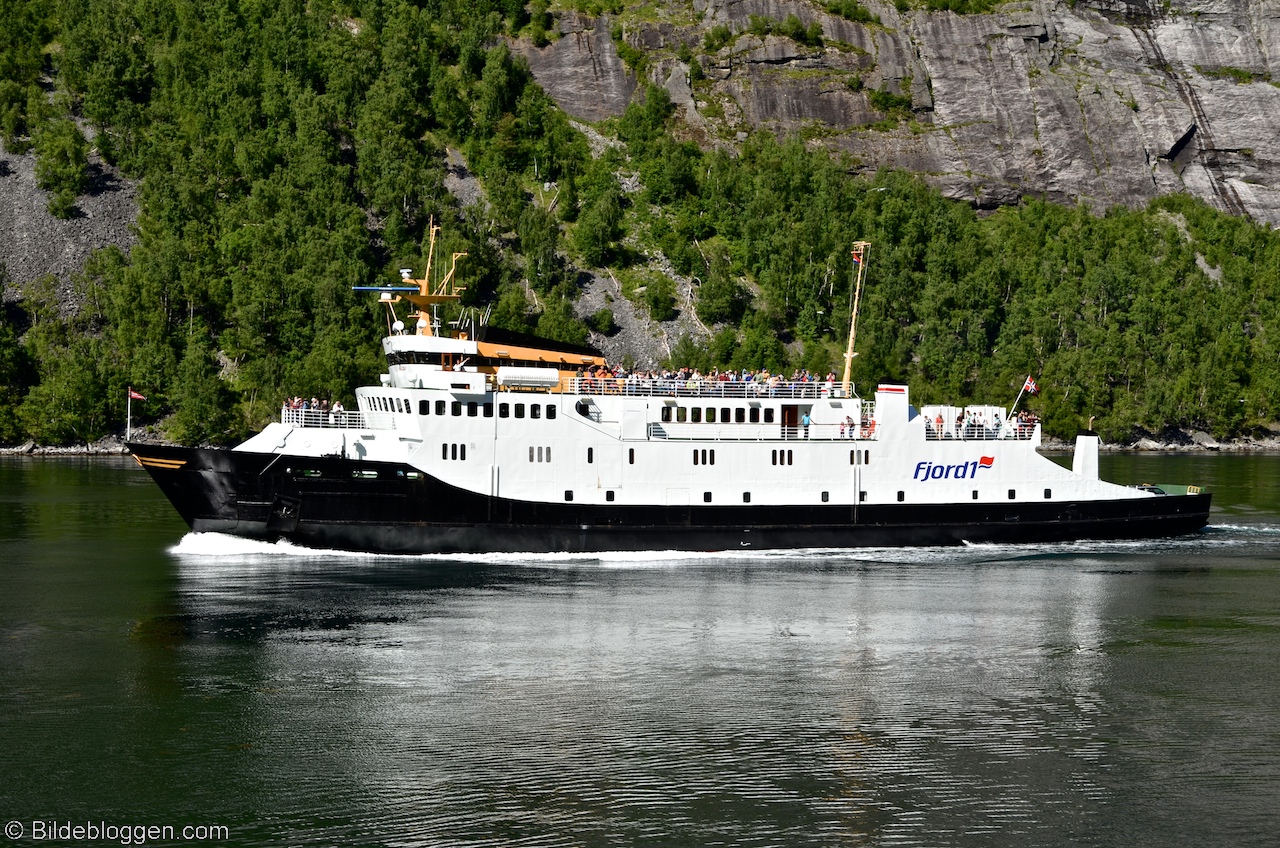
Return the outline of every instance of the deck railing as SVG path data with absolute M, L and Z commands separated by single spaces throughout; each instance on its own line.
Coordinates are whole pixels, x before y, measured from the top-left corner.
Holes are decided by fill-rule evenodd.
M 379 429 L 394 429 L 394 422 L 390 413 L 371 413 L 365 414 L 358 411 L 335 411 L 312 409 L 281 408 L 281 423 L 302 427 L 314 428 Z
M 842 387 L 837 383 L 820 382 L 760 381 L 684 380 L 671 379 L 571 377 L 561 379 L 558 391 L 573 394 L 745 399 L 784 398 L 807 399 L 844 397 Z

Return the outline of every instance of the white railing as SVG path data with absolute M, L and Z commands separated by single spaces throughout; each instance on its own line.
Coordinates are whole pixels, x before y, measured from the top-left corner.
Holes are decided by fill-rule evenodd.
M 589 395 L 607 395 L 753 399 L 778 398 L 810 399 L 844 397 L 842 388 L 838 383 L 816 382 L 752 381 L 688 380 L 665 379 L 569 377 L 561 380 L 557 390 L 562 393 Z
M 926 421 L 926 441 L 945 441 L 949 440 L 972 441 L 1013 440 L 1031 440 L 1039 430 L 1039 423 L 1017 422 L 1006 422 L 999 427 L 984 426 L 973 423 L 956 426 L 946 425 L 940 430 L 931 422 Z
M 334 411 L 311 409 L 302 409 L 282 408 L 280 422 L 298 427 L 313 428 L 378 429 L 395 429 L 394 416 L 390 413 L 362 413 L 358 411 Z

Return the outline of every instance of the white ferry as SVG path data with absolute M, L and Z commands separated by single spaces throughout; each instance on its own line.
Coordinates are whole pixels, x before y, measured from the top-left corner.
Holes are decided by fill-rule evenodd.
M 378 385 L 357 389 L 358 410 L 283 409 L 280 420 L 233 449 L 128 445 L 191 528 L 326 548 L 395 553 L 700 550 L 929 545 L 1159 537 L 1198 531 L 1207 524 L 1211 497 L 1195 487 L 1126 487 L 1098 479 L 1099 437 L 1088 431 L 1077 436 L 1071 469 L 1040 455 L 1041 426 L 1012 420 L 1003 407 L 912 406 L 907 386 L 883 384 L 863 399 L 845 383 L 661 380 L 583 376 L 605 362 L 595 351 L 479 327 L 441 335 L 430 310 L 458 297 L 453 268 L 438 287 L 402 272 L 404 286 L 377 288 L 386 307 L 389 333 L 382 342 L 389 367 Z M 395 310 L 407 305 L 412 324 L 408 329 Z

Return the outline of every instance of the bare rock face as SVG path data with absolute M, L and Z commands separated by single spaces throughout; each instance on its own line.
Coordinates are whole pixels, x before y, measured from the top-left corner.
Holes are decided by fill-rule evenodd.
M 851 154 L 868 172 L 887 165 L 920 173 L 947 195 L 985 208 L 1010 203 L 1028 195 L 1101 208 L 1115 204 L 1140 205 L 1159 195 L 1186 191 L 1225 211 L 1280 226 L 1280 1 L 1260 0 L 1045 0 L 1007 3 L 992 14 L 967 16 L 912 10 L 904 14 L 880 0 L 863 2 L 881 23 L 850 22 L 807 0 L 694 0 L 693 7 L 662 21 L 622 19 L 625 43 L 648 54 L 650 80 L 677 95 L 690 124 L 709 137 L 732 144 L 745 130 L 765 128 L 784 136 L 799 133 L 816 144 Z M 524 50 L 538 79 L 567 112 L 587 121 L 621 113 L 637 86 L 619 60 L 604 24 L 569 14 L 561 19 L 562 39 L 543 51 Z M 776 34 L 759 37 L 748 32 L 753 15 L 780 22 L 791 15 L 822 28 L 823 44 L 807 46 Z M 674 53 L 683 44 L 693 49 L 703 80 L 676 80 Z M 910 113 L 878 110 L 876 92 L 910 98 Z M 727 25 L 736 35 L 713 53 L 702 46 L 708 30 Z
M 545 48 L 538 48 L 524 41 L 511 41 L 511 51 L 524 57 L 538 82 L 566 113 L 581 120 L 596 121 L 622 114 L 636 89 L 637 82 L 620 58 L 610 35 L 610 21 L 606 15 L 598 20 L 567 11 L 559 20 L 558 29 L 560 37 Z
M 87 259 L 94 250 L 114 244 L 126 251 L 137 241 L 134 226 L 137 216 L 136 187 L 108 165 L 102 163 L 94 152 L 89 161 L 90 182 L 86 193 L 77 199 L 77 214 L 66 220 L 55 218 L 47 210 L 49 194 L 36 186 L 34 154 L 10 154 L 0 144 L 0 262 L 7 271 L 8 283 L 4 296 L 6 300 L 17 297 L 25 285 L 51 273 L 66 288 L 72 276 L 82 270 Z

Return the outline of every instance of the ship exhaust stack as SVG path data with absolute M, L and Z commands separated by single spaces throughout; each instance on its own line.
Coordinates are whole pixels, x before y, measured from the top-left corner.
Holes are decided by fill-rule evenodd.
M 1077 435 L 1072 468 L 1073 472 L 1087 479 L 1099 479 L 1099 466 L 1098 461 L 1100 439 L 1094 431 L 1082 431 Z

